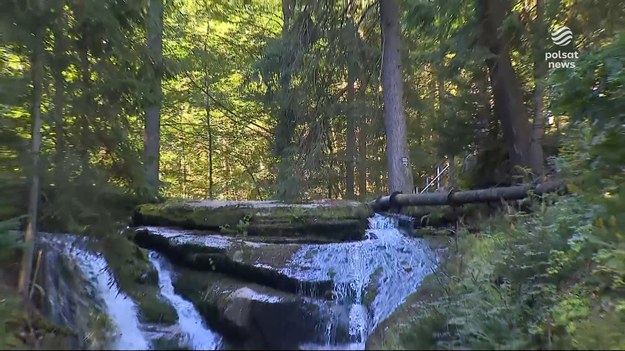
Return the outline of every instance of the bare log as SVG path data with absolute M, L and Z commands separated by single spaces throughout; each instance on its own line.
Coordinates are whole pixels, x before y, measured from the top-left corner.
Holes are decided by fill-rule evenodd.
M 375 212 L 380 212 L 387 211 L 391 208 L 399 208 L 407 206 L 425 206 L 460 205 L 468 203 L 480 203 L 504 200 L 516 200 L 525 198 L 531 193 L 538 195 L 565 190 L 565 186 L 562 182 L 550 181 L 535 186 L 531 185 L 522 185 L 475 190 L 453 192 L 445 192 L 418 194 L 408 194 L 394 193 L 388 196 L 382 196 L 369 204 Z

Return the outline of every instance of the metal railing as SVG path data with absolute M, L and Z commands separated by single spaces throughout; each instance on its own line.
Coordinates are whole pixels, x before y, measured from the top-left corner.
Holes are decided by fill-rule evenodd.
M 414 193 L 423 193 L 427 191 L 435 185 L 437 190 L 441 189 L 441 180 L 449 173 L 450 165 L 450 161 L 447 157 L 446 159 L 439 163 L 436 167 L 436 175 L 430 177 L 426 177 L 425 186 L 421 189 L 415 186 Z

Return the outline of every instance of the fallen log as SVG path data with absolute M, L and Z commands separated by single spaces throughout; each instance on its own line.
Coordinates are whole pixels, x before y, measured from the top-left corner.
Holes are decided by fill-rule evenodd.
M 561 182 L 551 181 L 536 185 L 522 185 L 484 189 L 477 190 L 441 192 L 417 194 L 404 194 L 397 192 L 387 196 L 382 196 L 368 204 L 376 212 L 382 212 L 387 211 L 392 208 L 399 208 L 407 206 L 438 206 L 449 205 L 454 206 L 469 203 L 480 203 L 504 200 L 517 200 L 525 198 L 531 193 L 538 195 L 554 192 L 561 192 L 565 190 L 565 185 Z

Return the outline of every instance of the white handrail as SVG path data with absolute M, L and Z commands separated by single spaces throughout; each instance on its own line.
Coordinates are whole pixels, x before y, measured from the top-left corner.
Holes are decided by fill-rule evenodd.
M 450 165 L 448 163 L 445 168 L 442 171 L 438 172 L 437 176 L 432 179 L 419 193 L 423 193 L 428 190 L 430 186 L 439 181 L 445 173 L 449 168 Z

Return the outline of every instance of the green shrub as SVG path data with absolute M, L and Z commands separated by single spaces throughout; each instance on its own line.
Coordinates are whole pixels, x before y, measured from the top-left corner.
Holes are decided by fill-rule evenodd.
M 413 320 L 401 333 L 401 348 L 438 349 L 555 349 L 621 349 L 625 347 L 625 257 L 625 154 L 625 73 L 625 37 L 617 37 L 611 44 L 580 59 L 576 69 L 559 72 L 554 83 L 556 97 L 551 106 L 559 113 L 569 115 L 571 119 L 566 139 L 556 162 L 560 170 L 560 178 L 568 182 L 572 195 L 551 198 L 556 204 L 547 207 L 548 201 L 533 201 L 533 214 L 510 214 L 491 219 L 483 232 L 474 236 L 462 231 L 451 248 L 451 257 L 436 274 L 445 294 L 435 302 L 425 304 Z

